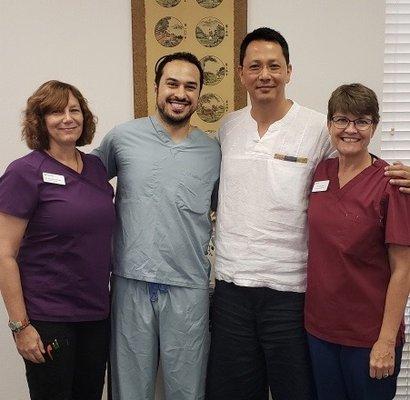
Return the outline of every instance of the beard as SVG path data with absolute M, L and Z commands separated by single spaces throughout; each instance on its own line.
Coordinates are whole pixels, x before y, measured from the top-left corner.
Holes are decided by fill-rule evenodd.
M 182 126 L 188 123 L 189 123 L 191 117 L 195 110 L 193 109 L 188 110 L 188 112 L 180 114 L 174 114 L 166 111 L 166 104 L 163 106 L 158 103 L 158 100 L 156 104 L 158 112 L 165 123 L 166 123 L 173 126 Z M 192 103 L 188 102 L 184 103 L 189 106 Z M 168 99 L 164 102 L 167 103 L 169 100 L 169 99 Z

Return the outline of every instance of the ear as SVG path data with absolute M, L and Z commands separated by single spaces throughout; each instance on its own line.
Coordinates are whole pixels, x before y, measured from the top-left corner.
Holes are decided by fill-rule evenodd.
M 243 85 L 244 85 L 243 78 L 243 67 L 242 65 L 238 65 L 237 69 L 237 73 L 239 77 L 242 84 Z
M 376 124 L 377 125 L 373 125 L 372 128 L 371 138 L 373 138 L 373 137 L 378 125 Z
M 293 65 L 289 64 L 287 66 L 287 76 L 286 83 L 289 83 L 290 81 L 291 76 L 292 72 L 292 66 Z
M 156 83 L 154 83 L 154 91 L 156 97 L 158 93 L 158 87 Z
M 328 122 L 327 123 L 328 134 L 331 135 L 330 131 L 331 127 L 331 122 L 330 121 Z

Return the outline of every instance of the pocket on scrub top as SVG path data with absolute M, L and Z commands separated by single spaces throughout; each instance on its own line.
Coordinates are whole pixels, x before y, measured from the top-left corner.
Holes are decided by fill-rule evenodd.
M 280 207 L 286 209 L 307 210 L 308 196 L 313 174 L 313 165 L 310 163 L 299 163 L 275 159 L 271 159 L 271 167 L 269 170 L 271 186 L 272 200 Z
M 370 244 L 375 241 L 384 242 L 384 228 L 381 219 L 376 216 L 374 218 L 364 215 L 359 215 L 348 212 L 346 212 L 344 217 L 340 220 L 341 224 L 341 240 L 344 251 L 348 254 L 356 255 L 360 254 L 362 259 L 369 259 L 371 260 L 374 255 L 373 250 L 377 251 L 378 247 Z M 354 235 L 350 234 L 354 231 Z M 369 238 L 371 239 L 369 244 Z
M 210 184 L 200 178 L 189 173 L 185 173 L 182 179 L 179 181 L 177 189 L 176 202 L 180 209 L 192 212 L 198 214 L 203 214 L 209 212 L 210 208 L 210 200 L 212 188 Z

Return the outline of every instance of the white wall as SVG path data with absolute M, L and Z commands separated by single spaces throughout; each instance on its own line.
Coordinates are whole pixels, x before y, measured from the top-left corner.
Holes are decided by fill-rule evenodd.
M 10 162 L 28 151 L 20 140 L 20 114 L 27 98 L 42 82 L 51 79 L 63 80 L 77 85 L 89 100 L 90 106 L 99 118 L 95 146 L 113 125 L 132 118 L 132 76 L 130 2 L 126 0 L 35 0 L 0 0 L 0 119 L 1 123 L 0 174 Z M 293 78 L 288 90 L 289 97 L 303 104 L 324 112 L 330 92 L 338 85 L 347 82 L 359 81 L 373 88 L 380 97 L 382 92 L 384 2 L 380 0 L 271 0 L 248 0 L 248 25 L 250 30 L 260 26 L 271 26 L 281 31 L 289 42 L 291 61 L 293 65 Z M 7 315 L 0 306 L 0 399 L 24 400 L 28 398 L 25 382 L 22 362 L 16 354 L 7 325 Z M 373 151 L 379 153 L 376 137 Z

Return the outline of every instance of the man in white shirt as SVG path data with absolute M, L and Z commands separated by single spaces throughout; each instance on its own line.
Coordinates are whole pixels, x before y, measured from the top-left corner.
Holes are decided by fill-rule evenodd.
M 216 236 L 216 283 L 212 314 L 212 339 L 207 381 L 207 400 L 263 400 L 268 398 L 268 388 L 275 400 L 309 400 L 315 398 L 303 317 L 307 254 L 306 211 L 312 176 L 317 164 L 332 153 L 324 115 L 303 107 L 286 97 L 285 88 L 290 79 L 292 70 L 287 42 L 279 32 L 269 28 L 259 28 L 247 35 L 241 44 L 239 75 L 249 94 L 252 106 L 229 114 L 219 130 L 222 156 Z M 397 176 L 407 176 L 403 172 Z

